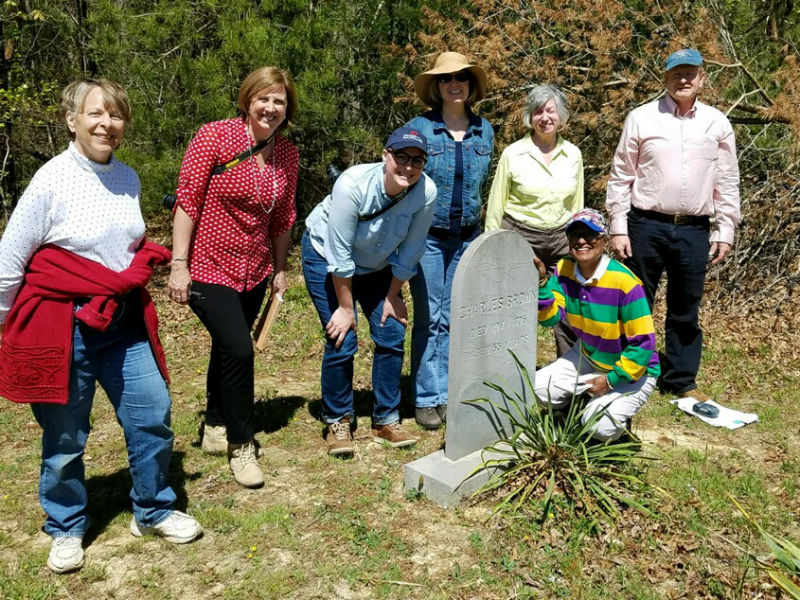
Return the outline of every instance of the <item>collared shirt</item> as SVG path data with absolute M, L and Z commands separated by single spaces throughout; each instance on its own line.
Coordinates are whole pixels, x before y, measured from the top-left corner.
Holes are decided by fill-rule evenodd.
M 684 117 L 679 116 L 677 104 L 669 95 L 634 109 L 627 117 L 615 155 L 608 184 L 606 205 L 610 220 L 611 234 L 627 235 L 627 215 L 631 207 L 673 215 L 709 216 L 715 219 L 710 241 L 733 243 L 734 230 L 740 219 L 739 176 L 734 133 L 730 123 L 723 113 L 698 101 Z
M 306 224 L 313 247 L 328 263 L 328 273 L 344 278 L 380 270 L 390 264 L 394 277 L 405 282 L 415 274 L 417 265 L 424 252 L 428 230 L 431 224 L 437 193 L 434 181 L 423 173 L 418 181 L 399 202 L 382 214 L 369 220 L 359 221 L 359 217 L 375 213 L 393 201 L 386 193 L 384 186 L 385 167 L 383 163 L 355 165 L 348 169 L 337 179 L 332 191 L 307 217 Z
M 578 338 L 583 355 L 599 370 L 606 373 L 610 385 L 614 387 L 621 382 L 635 382 L 645 375 L 659 377 L 660 371 L 652 316 L 641 282 L 626 266 L 614 259 L 603 257 L 592 276 L 588 280 L 581 275 L 574 258 L 566 257 L 557 264 L 555 273 L 539 291 L 539 323 L 550 327 L 562 320 L 567 322 Z
M 188 146 L 181 168 L 176 193 L 178 204 L 195 223 L 189 259 L 189 267 L 192 280 L 226 286 L 239 291 L 250 290 L 270 275 L 273 269 L 271 240 L 290 229 L 296 217 L 295 196 L 298 173 L 298 150 L 281 135 L 276 135 L 272 156 L 260 171 L 254 156 L 218 175 L 210 175 L 215 166 L 226 163 L 255 144 L 242 118 L 235 118 L 204 124 Z
M 486 219 L 486 230 L 499 229 L 504 215 L 531 228 L 542 230 L 555 229 L 565 224 L 573 214 L 584 206 L 584 180 L 582 154 L 578 148 L 559 136 L 549 165 L 529 134 L 507 147 L 503 152 L 498 163 L 489 196 Z

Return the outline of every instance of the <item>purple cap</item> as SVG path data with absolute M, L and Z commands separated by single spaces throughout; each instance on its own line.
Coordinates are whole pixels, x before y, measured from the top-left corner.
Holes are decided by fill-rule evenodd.
M 677 66 L 686 65 L 699 66 L 703 64 L 703 59 L 701 54 L 697 50 L 691 49 L 681 49 L 674 52 L 667 57 L 665 65 L 665 70 L 668 71 Z
M 384 148 L 391 150 L 397 150 L 407 148 L 416 148 L 427 154 L 427 142 L 426 137 L 417 130 L 406 126 L 402 126 L 394 131 L 389 137 Z
M 585 225 L 595 232 L 602 233 L 606 231 L 606 221 L 602 214 L 597 210 L 589 208 L 584 208 L 573 215 L 567 224 L 566 230 L 568 231 L 576 224 L 581 223 Z

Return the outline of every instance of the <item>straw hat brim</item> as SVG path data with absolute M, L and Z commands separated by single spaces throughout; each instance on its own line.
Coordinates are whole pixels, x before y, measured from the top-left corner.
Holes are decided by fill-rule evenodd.
M 477 65 L 458 59 L 452 59 L 443 61 L 435 67 L 416 76 L 414 80 L 415 91 L 418 97 L 427 105 L 428 103 L 430 88 L 435 82 L 435 77 L 440 74 L 455 73 L 466 69 L 470 71 L 474 77 L 477 83 L 477 94 L 475 100 L 477 101 L 485 98 L 487 85 L 487 77 L 482 68 Z

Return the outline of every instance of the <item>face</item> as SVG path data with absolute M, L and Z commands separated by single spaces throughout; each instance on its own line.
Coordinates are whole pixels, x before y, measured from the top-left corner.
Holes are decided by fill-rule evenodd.
M 284 86 L 274 86 L 260 90 L 250 98 L 247 114 L 247 119 L 256 140 L 266 139 L 276 131 L 285 120 L 288 100 Z
M 121 143 L 124 136 L 125 122 L 121 115 L 113 108 L 104 105 L 102 88 L 95 87 L 89 91 L 85 97 L 82 109 L 79 113 L 67 113 L 66 117 L 68 128 L 74 135 L 74 143 L 78 152 L 95 162 L 104 164 L 109 162 L 112 153 Z
M 679 65 L 665 73 L 665 87 L 670 96 L 679 104 L 692 103 L 705 82 L 706 76 L 701 66 L 683 65 Z
M 605 248 L 605 236 L 594 231 L 587 226 L 581 223 L 577 223 L 569 228 L 567 235 L 570 254 L 576 261 L 580 265 L 587 265 L 592 266 L 600 260 Z
M 531 122 L 534 134 L 545 137 L 549 137 L 556 135 L 561 124 L 557 109 L 555 100 L 551 98 L 542 106 L 531 114 Z
M 470 95 L 470 88 L 468 70 L 463 70 L 456 73 L 438 75 L 436 79 L 439 93 L 444 103 L 464 103 Z
M 387 193 L 392 190 L 391 196 L 411 186 L 420 179 L 424 164 L 415 167 L 413 163 L 425 158 L 426 154 L 418 148 L 404 148 L 393 150 L 383 149 L 383 159 L 386 166 L 385 185 Z M 407 157 L 409 158 L 408 162 L 404 165 L 399 164 Z

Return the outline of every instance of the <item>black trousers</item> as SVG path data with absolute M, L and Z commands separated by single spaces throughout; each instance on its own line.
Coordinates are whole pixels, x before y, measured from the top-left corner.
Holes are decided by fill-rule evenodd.
M 666 273 L 665 352 L 659 384 L 663 390 L 679 394 L 696 388 L 696 378 L 701 360 L 703 335 L 699 323 L 699 310 L 703 291 L 710 244 L 708 223 L 678 224 L 659 221 L 632 211 L 628 215 L 628 229 L 632 252 L 632 257 L 625 262 L 642 281 L 651 310 L 662 273 Z
M 254 436 L 253 412 L 254 400 L 254 353 L 251 330 L 265 296 L 268 280 L 265 280 L 249 291 L 239 292 L 226 286 L 193 281 L 189 305 L 210 333 L 212 342 L 207 378 L 207 393 L 206 424 L 211 425 L 226 425 L 228 443 L 240 444 L 249 442 Z

